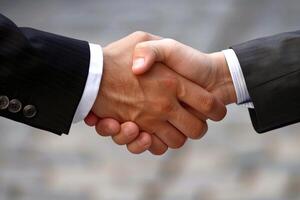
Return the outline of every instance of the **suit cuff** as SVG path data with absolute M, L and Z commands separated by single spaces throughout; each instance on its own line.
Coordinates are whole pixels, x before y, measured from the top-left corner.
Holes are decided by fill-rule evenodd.
M 237 104 L 245 106 L 249 108 L 254 108 L 254 106 L 252 102 L 248 91 L 243 73 L 238 59 L 235 53 L 232 49 L 228 49 L 221 52 L 223 52 L 228 65 L 229 69 L 233 82 L 237 98 Z
M 96 99 L 100 85 L 102 75 L 103 71 L 103 53 L 102 49 L 100 45 L 92 44 L 90 42 L 89 46 L 90 50 L 90 60 L 89 71 L 84 91 L 80 101 L 73 119 L 73 123 L 76 123 L 81 121 L 87 116 L 93 105 Z

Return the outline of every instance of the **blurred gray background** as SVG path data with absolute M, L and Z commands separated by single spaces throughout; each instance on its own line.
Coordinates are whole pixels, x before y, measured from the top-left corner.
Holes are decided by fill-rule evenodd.
M 138 156 L 129 154 L 125 148 L 114 145 L 110 139 L 98 137 L 93 130 L 82 123 L 73 126 L 69 136 L 60 137 L 1 118 L 0 123 L 0 200 L 7 200 L 161 200 L 300 200 L 300 125 L 295 125 L 261 135 L 256 134 L 253 129 L 246 109 L 232 104 L 225 120 L 220 123 L 209 123 L 210 128 L 207 135 L 200 141 L 189 141 L 183 149 L 169 152 L 163 157 L 155 157 L 147 153 Z M 8 0 L 0 0 L 0 12 L 7 16 L 20 26 L 28 26 L 105 45 L 137 30 L 142 30 L 178 40 L 206 52 L 211 52 L 225 49 L 232 45 L 254 38 L 285 31 L 300 29 L 300 0 L 140 0 L 96 0 L 74 1 L 60 0 L 53 1 L 31 0 L 24 1 Z

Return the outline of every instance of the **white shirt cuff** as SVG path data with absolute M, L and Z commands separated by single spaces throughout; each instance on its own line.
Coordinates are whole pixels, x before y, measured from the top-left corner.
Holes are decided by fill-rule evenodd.
M 254 108 L 254 106 L 251 100 L 251 98 L 248 91 L 243 73 L 238 59 L 235 53 L 232 49 L 229 49 L 221 51 L 224 53 L 224 54 L 230 71 L 237 97 L 237 104 L 245 106 L 249 108 Z
M 100 45 L 93 44 L 89 43 L 90 51 L 90 60 L 89 71 L 84 91 L 82 97 L 80 101 L 73 119 L 73 123 L 76 123 L 81 121 L 87 116 L 93 105 L 96 99 L 100 85 L 103 69 L 103 53 L 102 49 Z

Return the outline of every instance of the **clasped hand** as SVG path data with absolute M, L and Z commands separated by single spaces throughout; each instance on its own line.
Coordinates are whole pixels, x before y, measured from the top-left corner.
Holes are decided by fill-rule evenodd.
M 171 39 L 165 39 L 142 32 L 137 32 L 109 45 L 103 49 L 104 55 L 104 65 L 101 83 L 98 95 L 91 112 L 84 121 L 90 126 L 95 126 L 97 133 L 103 136 L 111 136 L 115 143 L 119 145 L 126 145 L 129 151 L 136 154 L 141 153 L 147 150 L 156 155 L 160 155 L 166 152 L 168 148 L 179 148 L 184 144 L 187 138 L 200 139 L 207 131 L 207 120 L 220 121 L 226 116 L 226 105 L 236 101 L 234 90 L 226 62 L 223 53 L 205 54 Z

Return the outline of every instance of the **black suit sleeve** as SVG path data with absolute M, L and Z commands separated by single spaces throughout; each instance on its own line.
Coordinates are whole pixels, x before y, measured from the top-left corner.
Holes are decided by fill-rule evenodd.
M 10 101 L 16 99 L 22 104 L 19 112 L 14 113 L 7 109 L 0 110 L 0 116 L 61 135 L 63 133 L 68 133 L 76 110 L 82 95 L 85 85 L 88 73 L 90 56 L 89 47 L 87 42 L 72 39 L 28 28 L 21 28 L 16 26 L 12 21 L 0 14 L 0 96 L 8 97 Z M 37 111 L 35 116 L 30 118 L 26 114 L 24 109 L 28 105 L 33 105 Z
M 300 121 L 300 31 L 296 31 L 258 39 L 238 45 L 232 47 L 238 57 L 245 79 L 249 94 L 254 104 L 255 109 L 249 109 L 253 125 L 256 131 L 260 133 L 292 124 Z

